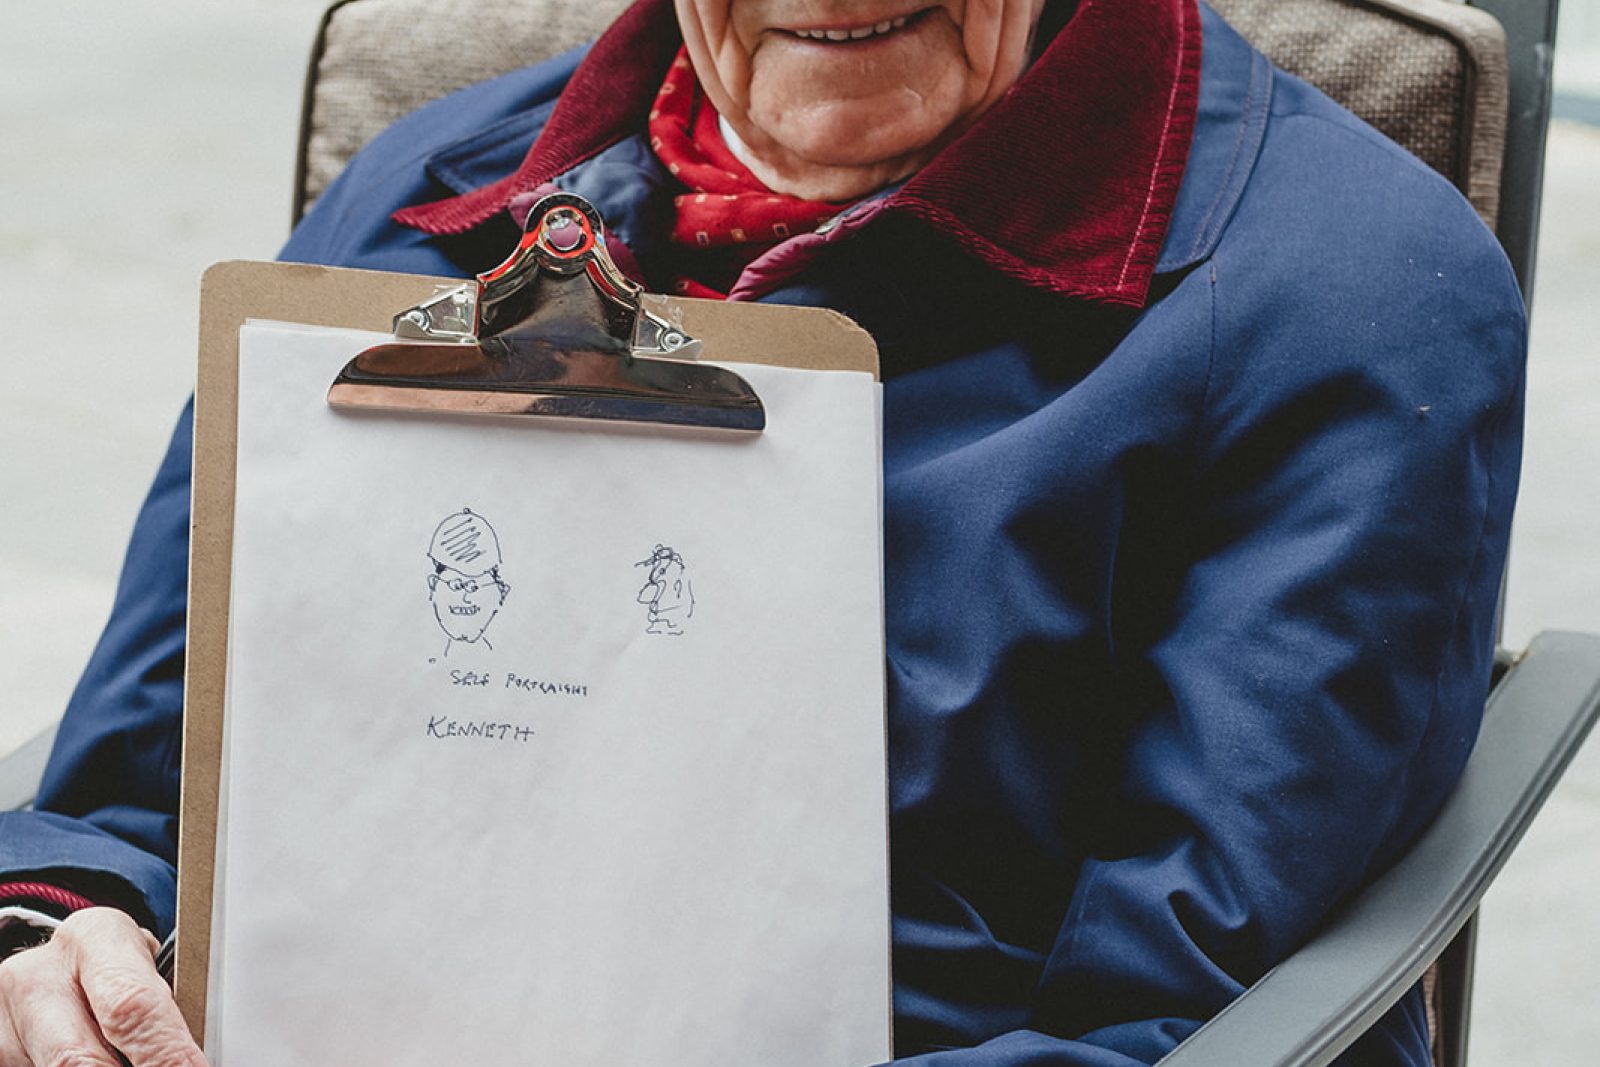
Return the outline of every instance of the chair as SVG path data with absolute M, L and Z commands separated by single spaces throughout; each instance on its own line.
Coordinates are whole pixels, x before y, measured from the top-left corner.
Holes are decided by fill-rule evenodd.
M 1478 744 L 1457 790 L 1433 825 L 1400 862 L 1347 906 L 1313 939 L 1161 1062 L 1168 1067 L 1271 1065 L 1310 1067 L 1330 1062 L 1429 970 L 1437 1065 L 1457 1067 L 1465 1062 L 1475 908 L 1600 711 L 1600 637 L 1544 633 L 1521 656 L 1504 656 Z M 1531 292 L 1556 0 L 1476 0 L 1474 8 L 1451 0 L 1211 0 L 1220 12 L 1282 67 L 1309 79 L 1408 148 L 1456 184 L 1503 241 L 1527 297 Z M 355 151 L 397 117 L 451 90 L 565 50 L 597 33 L 628 1 L 606 0 L 577 5 L 551 0 L 510 0 L 487 6 L 463 0 L 338 0 L 324 16 L 308 71 L 294 197 L 294 219 L 306 212 Z M 0 805 L 17 808 L 32 800 L 53 727 L 0 765 Z

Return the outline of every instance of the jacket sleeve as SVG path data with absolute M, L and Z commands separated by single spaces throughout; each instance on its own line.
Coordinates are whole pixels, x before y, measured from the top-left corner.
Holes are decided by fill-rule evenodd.
M 67 887 L 98 903 L 120 906 L 163 937 L 173 923 L 186 596 L 192 420 L 192 403 L 185 408 L 136 524 L 129 544 L 110 619 L 66 710 L 34 811 L 0 814 L 0 881 L 41 881 Z
M 1391 240 L 1330 245 L 1324 259 L 1272 262 L 1271 235 L 1247 248 L 1225 246 L 1184 282 L 1211 288 L 1213 335 L 1203 403 L 1183 459 L 1185 503 L 1157 538 L 1171 563 L 1170 598 L 1122 609 L 1144 616 L 1119 636 L 1120 690 L 1130 721 L 1111 829 L 1081 868 L 1033 1000 L 1030 1031 L 1005 1034 L 973 1049 L 913 1057 L 910 1063 L 956 1067 L 1151 1063 L 1307 939 L 1330 911 L 1390 864 L 1437 812 L 1471 753 L 1487 692 L 1499 590 L 1520 463 L 1526 318 L 1508 264 L 1462 203 Z M 1419 998 L 1413 995 L 1347 1056 L 1344 1062 L 1413 1063 L 1427 1048 Z

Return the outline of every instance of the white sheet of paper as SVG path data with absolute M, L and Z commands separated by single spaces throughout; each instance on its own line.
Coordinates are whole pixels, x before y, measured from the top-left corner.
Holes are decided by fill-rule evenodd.
M 333 375 L 376 335 L 252 322 L 242 330 L 224 813 L 217 860 L 226 915 L 214 943 L 211 1052 L 220 1067 L 359 1063 L 854 1067 L 890 1056 L 878 386 L 866 375 L 738 366 L 768 405 L 768 431 L 747 439 L 567 423 L 335 412 L 323 400 Z M 492 558 L 496 572 L 466 578 Z

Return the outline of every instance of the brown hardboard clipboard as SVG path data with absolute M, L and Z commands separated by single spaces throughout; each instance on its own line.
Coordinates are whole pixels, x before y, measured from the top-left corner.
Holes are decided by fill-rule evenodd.
M 202 279 L 195 417 L 183 747 L 175 983 L 177 1001 L 197 1041 L 204 1035 L 211 921 L 217 805 L 226 674 L 237 422 L 238 345 L 240 328 L 250 318 L 387 332 L 394 315 L 460 280 L 294 264 L 232 261 L 213 265 Z M 845 316 L 825 309 L 732 303 L 650 295 L 644 305 L 704 342 L 702 359 L 878 373 L 878 354 L 871 336 Z

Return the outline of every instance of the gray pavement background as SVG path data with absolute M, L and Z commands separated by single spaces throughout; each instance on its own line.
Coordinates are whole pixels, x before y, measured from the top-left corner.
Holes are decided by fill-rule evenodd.
M 198 277 L 207 264 L 225 258 L 271 258 L 286 231 L 302 67 L 324 0 L 57 0 L 46 5 L 0 0 L 0 289 L 7 337 L 0 359 L 0 752 L 8 751 L 59 714 L 109 609 L 122 548 L 176 417 L 191 387 Z M 1600 129 L 1563 122 L 1552 129 L 1534 317 L 1525 474 L 1512 558 L 1506 641 L 1520 647 L 1538 629 L 1560 627 L 1600 631 L 1600 558 L 1593 549 L 1600 456 L 1600 255 Z M 1587 1064 L 1600 1061 L 1600 896 L 1600 744 L 1584 751 L 1485 904 L 1473 1041 L 1479 1064 Z M 1583 91 L 1600 82 L 1600 49 L 1581 41 L 1557 55 L 1558 78 Z M 1600 25 L 1600 0 L 1567 0 L 1574 30 Z

